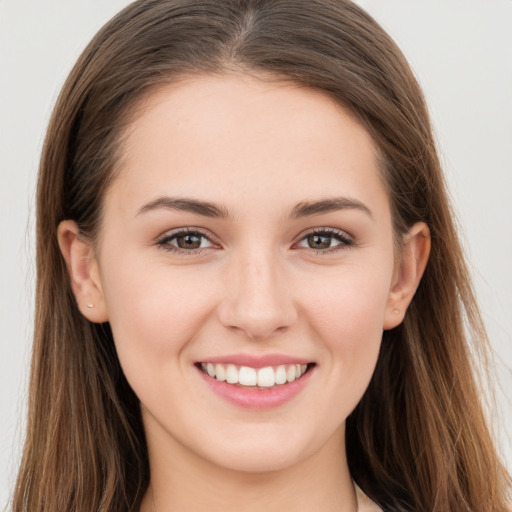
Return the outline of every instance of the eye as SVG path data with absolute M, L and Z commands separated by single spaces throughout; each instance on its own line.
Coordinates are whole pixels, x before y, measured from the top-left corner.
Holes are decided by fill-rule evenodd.
M 210 238 L 200 231 L 192 229 L 184 229 L 167 235 L 156 243 L 158 246 L 165 250 L 173 252 L 185 252 L 192 253 L 210 247 L 214 247 L 214 245 Z
M 320 252 L 331 252 L 352 246 L 354 245 L 353 240 L 344 232 L 330 228 L 320 229 L 309 233 L 300 240 L 297 246 L 316 250 Z

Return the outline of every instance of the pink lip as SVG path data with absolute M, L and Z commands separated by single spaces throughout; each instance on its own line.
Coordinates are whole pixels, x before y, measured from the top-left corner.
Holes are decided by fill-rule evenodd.
M 243 408 L 257 410 L 261 410 L 268 409 L 280 406 L 293 399 L 307 384 L 315 371 L 316 367 L 309 368 L 307 372 L 298 379 L 292 382 L 266 389 L 254 389 L 241 387 L 217 380 L 213 377 L 211 377 L 196 367 L 201 377 L 211 390 L 226 401 Z M 266 366 L 271 366 L 271 364 L 266 364 Z M 222 361 L 227 362 L 224 358 Z
M 308 360 L 283 354 L 250 355 L 248 354 L 232 354 L 221 356 L 208 358 L 199 362 L 206 363 L 210 363 L 214 364 L 218 363 L 223 364 L 232 364 L 238 366 L 248 366 L 254 368 L 261 368 L 271 366 L 276 366 L 290 364 L 298 364 L 303 365 L 313 362 Z

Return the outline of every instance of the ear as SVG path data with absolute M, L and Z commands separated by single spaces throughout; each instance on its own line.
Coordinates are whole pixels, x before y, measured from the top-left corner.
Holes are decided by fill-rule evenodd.
M 413 225 L 409 232 L 405 237 L 400 258 L 396 265 L 391 288 L 385 313 L 383 330 L 391 329 L 397 326 L 403 321 L 407 309 L 413 298 L 422 277 L 428 261 L 431 246 L 430 233 L 428 227 L 425 223 L 421 222 Z
M 60 222 L 57 233 L 59 246 L 66 263 L 70 278 L 72 289 L 81 312 L 90 322 L 101 323 L 108 321 L 108 313 L 100 279 L 98 263 L 91 243 L 80 236 L 77 224 L 70 220 Z

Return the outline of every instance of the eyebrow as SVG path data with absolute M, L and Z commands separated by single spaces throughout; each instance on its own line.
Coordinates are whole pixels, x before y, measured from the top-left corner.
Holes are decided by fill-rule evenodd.
M 165 197 L 160 197 L 146 204 L 138 211 L 137 215 L 150 211 L 161 209 L 168 209 L 188 212 L 203 216 L 214 218 L 227 218 L 229 215 L 227 209 L 210 202 L 186 198 L 175 198 L 164 196 Z
M 292 211 L 291 218 L 300 218 L 314 215 L 318 215 L 340 210 L 353 209 L 358 210 L 363 212 L 373 219 L 373 215 L 370 209 L 363 203 L 357 199 L 346 197 L 336 197 L 332 198 L 328 198 L 316 201 L 306 202 L 300 202 Z
M 139 209 L 137 215 L 150 211 L 161 209 L 166 209 L 183 211 L 206 217 L 224 219 L 229 217 L 229 211 L 224 207 L 211 202 L 187 198 L 175 198 L 166 196 L 162 196 L 146 204 Z M 358 210 L 363 212 L 373 219 L 373 215 L 370 209 L 363 203 L 357 199 L 346 197 L 335 197 L 312 201 L 304 201 L 297 204 L 293 209 L 290 216 L 292 218 L 301 218 L 309 216 L 318 215 L 340 210 L 353 209 Z

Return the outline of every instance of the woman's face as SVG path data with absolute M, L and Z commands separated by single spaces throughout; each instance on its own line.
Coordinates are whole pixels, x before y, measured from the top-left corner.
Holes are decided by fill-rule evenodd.
M 247 471 L 266 471 L 289 467 L 329 446 L 343 447 L 345 420 L 361 398 L 369 382 L 377 360 L 383 329 L 393 327 L 401 320 L 390 300 L 398 283 L 388 196 L 379 176 L 375 147 L 369 135 L 351 115 L 321 92 L 287 83 L 271 83 L 240 76 L 210 77 L 197 77 L 161 89 L 145 100 L 144 107 L 127 132 L 119 175 L 106 194 L 103 223 L 97 248 L 98 286 L 104 298 L 105 314 L 111 326 L 121 365 L 140 402 L 150 451 L 187 456 L 228 468 Z

